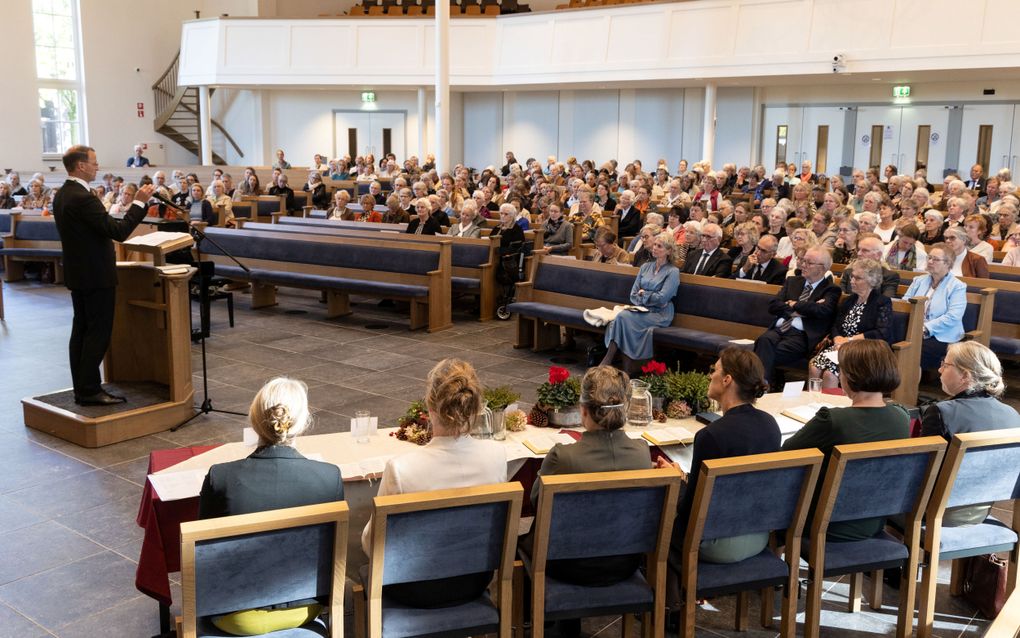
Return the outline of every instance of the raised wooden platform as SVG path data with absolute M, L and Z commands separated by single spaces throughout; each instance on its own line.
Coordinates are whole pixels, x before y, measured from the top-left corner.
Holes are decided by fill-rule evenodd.
M 87 448 L 96 448 L 168 430 L 194 415 L 193 392 L 180 401 L 170 401 L 168 386 L 144 382 L 106 384 L 109 390 L 126 398 L 128 402 L 111 406 L 80 406 L 73 403 L 73 392 L 70 388 L 49 394 L 22 399 L 25 426 L 38 430 Z

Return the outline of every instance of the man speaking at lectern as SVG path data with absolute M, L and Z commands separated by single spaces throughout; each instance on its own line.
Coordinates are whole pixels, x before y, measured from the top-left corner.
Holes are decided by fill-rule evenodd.
M 53 213 L 61 240 L 66 285 L 70 289 L 74 314 L 69 346 L 70 363 L 75 402 L 82 405 L 109 405 L 124 402 L 124 398 L 109 394 L 102 388 L 99 367 L 110 344 L 113 326 L 117 280 L 113 240 L 124 241 L 146 215 L 146 203 L 153 191 L 153 185 L 142 186 L 138 191 L 123 220 L 112 219 L 89 185 L 97 175 L 98 164 L 94 148 L 78 144 L 68 149 L 62 160 L 69 177 L 59 190 L 53 202 Z

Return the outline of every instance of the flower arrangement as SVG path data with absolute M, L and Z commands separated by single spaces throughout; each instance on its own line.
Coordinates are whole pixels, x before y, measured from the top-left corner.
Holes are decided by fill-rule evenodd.
M 664 375 L 667 388 L 665 398 L 670 402 L 667 406 L 667 414 L 673 403 L 682 402 L 686 404 L 686 410 L 693 414 L 708 405 L 708 389 L 710 381 L 709 375 L 693 371 L 685 372 L 675 371 Z M 682 411 L 681 407 L 677 405 L 674 410 Z
M 576 406 L 580 399 L 580 382 L 578 378 L 570 376 L 570 371 L 562 367 L 550 366 L 548 381 L 539 386 L 537 390 L 537 397 L 538 401 L 528 416 L 529 423 L 539 427 L 544 427 L 550 424 L 550 415 L 559 410 L 564 410 Z
M 411 442 L 420 445 L 426 445 L 432 438 L 432 432 L 428 412 L 423 399 L 412 402 L 406 413 L 398 419 L 398 429 L 390 434 L 399 440 Z
M 639 379 L 648 384 L 648 390 L 653 397 L 666 399 L 669 389 L 667 382 L 667 369 L 666 364 L 652 360 L 641 368 L 643 375 Z
M 528 414 L 522 410 L 518 409 L 513 411 L 508 412 L 505 417 L 505 426 L 507 431 L 514 432 L 524 431 L 528 422 Z
M 548 381 L 537 388 L 537 395 L 539 402 L 544 408 L 555 409 L 569 408 L 578 404 L 580 397 L 580 381 L 575 377 L 571 377 L 569 370 L 561 367 L 550 366 Z
M 486 388 L 483 393 L 483 397 L 486 403 L 487 407 L 495 412 L 504 410 L 510 405 L 520 400 L 521 394 L 515 393 L 509 384 L 492 388 Z

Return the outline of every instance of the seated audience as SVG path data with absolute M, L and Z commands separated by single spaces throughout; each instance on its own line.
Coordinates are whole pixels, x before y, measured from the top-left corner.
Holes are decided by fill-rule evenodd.
M 9 209 L 13 208 L 17 205 L 11 193 L 11 186 L 5 181 L 0 181 L 0 209 Z
M 206 198 L 215 210 L 216 207 L 222 207 L 226 226 L 234 226 L 234 216 L 232 210 L 233 199 L 225 192 L 225 187 L 222 180 L 215 180 L 211 185 L 212 194 Z
M 551 254 L 567 254 L 573 246 L 573 224 L 564 219 L 559 205 L 555 203 L 550 203 L 546 210 L 547 218 L 542 228 L 544 234 L 543 247 L 548 248 Z M 598 233 L 596 233 L 596 244 L 598 237 Z
M 620 215 L 618 227 L 619 235 L 626 238 L 637 234 L 642 225 L 642 214 L 634 204 L 635 195 L 633 191 L 627 190 L 620 194 L 620 201 L 615 212 Z
M 714 223 L 708 223 L 703 228 L 701 238 L 701 247 L 688 253 L 685 259 L 683 273 L 714 277 L 730 278 L 732 270 L 732 260 L 726 252 L 720 249 L 720 243 L 722 239 L 722 230 L 720 226 Z
M 608 325 L 605 334 L 606 354 L 600 365 L 611 365 L 618 352 L 622 355 L 625 370 L 630 367 L 632 362 L 651 358 L 653 353 L 653 328 L 669 326 L 674 318 L 673 298 L 679 287 L 679 269 L 673 264 L 675 245 L 671 232 L 659 232 L 653 242 L 652 252 L 653 260 L 641 265 L 630 294 L 630 303 L 646 308 L 648 312 L 623 311 Z
M 288 179 L 286 174 L 280 173 L 274 182 L 274 185 L 269 188 L 267 194 L 273 196 L 285 196 L 284 209 L 288 212 L 297 212 L 301 210 L 296 201 L 293 190 L 288 184 Z
M 45 209 L 49 207 L 51 203 L 51 198 L 45 191 L 43 181 L 34 178 L 29 184 L 28 193 L 21 199 L 21 207 L 26 210 L 37 209 Z
M 969 251 L 984 258 L 987 264 L 992 264 L 994 256 L 994 247 L 986 240 L 988 236 L 989 224 L 984 215 L 978 214 L 971 214 L 965 218 L 964 226 L 963 227 L 966 233 Z
M 327 217 L 329 220 L 348 221 L 355 219 L 354 212 L 347 206 L 350 202 L 351 196 L 350 192 L 345 189 L 340 188 L 335 191 L 331 205 L 327 209 Z
M 596 233 L 594 244 L 595 244 L 596 250 L 592 258 L 595 263 L 600 263 L 612 265 L 630 265 L 632 256 L 625 250 L 617 244 L 617 236 L 607 227 L 601 227 Z
M 847 264 L 856 258 L 858 236 L 860 232 L 860 225 L 856 219 L 845 219 L 839 223 L 838 227 L 837 236 L 832 255 L 832 259 L 833 263 Z
M 780 449 L 781 433 L 775 418 L 768 413 L 754 407 L 755 400 L 765 393 L 768 387 L 761 362 L 752 352 L 735 347 L 727 347 L 712 366 L 708 397 L 719 403 L 720 418 L 698 431 L 694 438 L 691 470 L 685 477 L 686 484 L 679 500 L 670 543 L 669 568 L 680 574 L 682 567 L 684 541 L 690 519 L 699 476 L 703 462 L 707 460 L 776 452 Z M 734 563 L 758 554 L 768 545 L 768 532 L 703 541 L 699 547 L 699 559 L 711 563 Z M 658 466 L 665 466 L 666 462 L 660 459 Z
M 211 466 L 202 486 L 199 498 L 199 518 L 205 519 L 344 500 L 342 477 L 336 465 L 307 459 L 293 448 L 294 439 L 306 430 L 310 423 L 306 385 L 300 381 L 280 377 L 267 382 L 256 395 L 249 409 L 249 423 L 259 437 L 259 443 L 254 452 L 244 459 Z M 272 608 L 240 611 L 216 617 L 212 621 L 220 630 L 237 635 L 254 635 L 298 627 L 317 617 L 322 608 L 315 600 L 300 600 Z
M 314 209 L 321 210 L 330 204 L 330 200 L 329 195 L 323 182 L 321 174 L 317 169 L 309 173 L 309 179 L 303 187 L 304 191 L 310 193 L 310 202 Z
M 415 209 L 417 216 L 409 222 L 405 232 L 409 234 L 426 235 L 433 235 L 442 234 L 442 229 L 438 222 L 431 215 L 432 211 L 431 206 L 427 198 L 420 198 L 414 204 Z
M 217 222 L 216 214 L 210 201 L 205 198 L 205 192 L 201 184 L 196 183 L 191 185 L 190 196 L 186 201 L 185 208 L 189 211 L 188 216 L 188 220 L 193 223 L 201 221 L 214 226 Z
M 826 455 L 826 464 L 835 445 L 902 439 L 909 438 L 909 415 L 903 406 L 885 403 L 884 396 L 894 391 L 901 384 L 895 356 L 889 344 L 881 340 L 864 339 L 847 342 L 840 349 L 840 386 L 853 403 L 849 408 L 823 408 L 782 446 L 782 450 L 818 448 Z M 827 542 L 845 542 L 863 540 L 873 537 L 884 528 L 885 518 L 874 518 L 831 523 L 826 536 Z M 826 475 L 823 465 L 821 476 Z
M 512 204 L 502 204 L 499 209 L 499 225 L 490 232 L 490 237 L 496 236 L 500 237 L 500 251 L 504 253 L 512 252 L 515 242 L 521 242 L 517 245 L 522 245 L 524 241 L 524 231 L 516 222 L 516 210 Z
M 277 149 L 276 154 L 276 161 L 272 164 L 272 168 L 282 170 L 288 169 L 292 168 L 290 163 L 285 159 L 285 154 L 283 149 Z
M 843 280 L 849 283 L 849 295 L 839 308 L 828 339 L 825 343 L 829 344 L 810 361 L 810 377 L 822 377 L 823 388 L 834 388 L 839 386 L 839 364 L 826 356 L 830 353 L 838 353 L 843 345 L 851 340 L 872 339 L 891 341 L 892 331 L 892 303 L 890 297 L 886 296 L 881 289 L 883 282 L 883 270 L 880 262 L 870 258 L 857 258 L 844 272 Z M 876 237 L 873 241 L 880 242 Z
M 636 238 L 639 242 L 637 249 L 631 253 L 631 264 L 636 267 L 640 267 L 646 263 L 653 260 L 652 250 L 656 236 L 661 232 L 660 228 L 654 224 L 646 224 L 641 230 Z
M 21 184 L 20 175 L 17 171 L 12 171 L 8 174 L 7 178 L 10 185 L 12 196 L 23 196 L 27 194 L 27 191 L 24 185 Z
M 757 281 L 780 286 L 786 278 L 787 267 L 775 257 L 778 242 L 773 235 L 764 235 L 758 240 L 755 251 L 745 257 L 739 268 L 735 268 L 733 279 Z
M 756 225 L 748 221 L 733 225 L 732 246 L 729 250 L 728 253 L 733 263 L 733 269 L 734 273 L 743 266 L 748 257 L 756 251 L 758 242 L 760 235 Z
M 463 204 L 458 222 L 451 225 L 448 234 L 453 237 L 458 237 L 477 238 L 481 237 L 481 228 L 477 214 L 477 203 L 473 200 L 467 200 Z
M 1015 409 L 1000 400 L 1005 391 L 1001 364 L 995 354 L 986 346 L 976 341 L 966 341 L 950 344 L 939 369 L 942 390 L 952 398 L 921 406 L 921 436 L 941 436 L 950 441 L 955 434 L 1020 427 L 1020 416 Z M 946 509 L 943 526 L 971 525 L 981 523 L 988 516 L 991 504 Z
M 968 247 L 968 240 L 965 230 L 961 227 L 952 227 L 944 230 L 944 244 L 953 254 L 951 269 L 952 274 L 959 277 L 970 277 L 989 278 L 988 263 L 984 258 L 970 251 Z
M 485 406 L 482 387 L 473 368 L 469 363 L 455 359 L 444 359 L 433 367 L 426 380 L 425 400 L 433 435 L 429 444 L 390 459 L 386 464 L 378 491 L 379 496 L 502 483 L 507 482 L 507 460 L 503 446 L 494 441 L 476 439 L 468 435 L 472 425 Z M 383 594 L 402 604 L 420 608 L 433 608 L 457 605 L 475 599 L 483 593 L 492 579 L 492 571 L 474 574 L 386 586 Z M 362 547 L 366 554 L 371 554 L 372 526 L 371 520 L 362 533 Z
M 111 214 L 127 212 L 133 204 L 134 198 L 138 190 L 138 186 L 132 183 L 128 183 L 121 186 L 119 197 L 111 206 L 108 212 Z M 184 206 L 187 196 L 181 205 Z
M 399 196 L 395 194 L 391 194 L 386 200 L 385 203 L 387 210 L 382 216 L 382 223 L 410 223 L 410 217 Z M 370 195 L 361 197 L 361 205 L 364 211 L 367 205 L 375 205 L 375 199 Z M 371 199 L 371 204 L 368 200 Z
M 963 318 L 967 304 L 966 294 L 967 286 L 950 271 L 954 257 L 952 251 L 943 243 L 932 245 L 928 250 L 926 269 L 928 274 L 914 278 L 904 296 L 904 301 L 919 296 L 928 297 L 925 309 L 921 362 L 921 369 L 926 370 L 935 369 L 944 357 L 949 344 L 960 341 L 964 337 Z
M 880 237 L 874 233 L 869 233 L 860 237 L 858 243 L 857 258 L 846 268 L 840 282 L 840 289 L 847 294 L 851 294 L 851 279 L 848 274 L 853 263 L 860 260 L 873 260 L 881 264 L 881 279 L 880 294 L 890 298 L 896 297 L 900 280 L 899 275 L 894 271 L 886 267 L 882 260 L 884 247 Z
M 930 209 L 925 211 L 923 218 L 923 230 L 920 235 L 919 241 L 926 246 L 942 243 L 944 239 L 943 233 L 945 229 L 943 216 L 938 210 Z
M 782 288 L 769 305 L 769 312 L 778 318 L 772 326 L 755 340 L 754 351 L 762 361 L 767 379 L 775 387 L 774 368 L 800 362 L 814 352 L 818 344 L 830 331 L 841 291 L 827 274 L 832 262 L 828 251 L 819 246 L 808 249 L 798 263 L 798 274 L 786 278 Z
M 927 260 L 927 253 L 923 244 L 918 241 L 920 233 L 914 224 L 909 222 L 899 227 L 897 239 L 889 245 L 885 252 L 884 260 L 889 269 L 896 270 L 922 272 L 926 270 Z
M 150 166 L 150 160 L 143 156 L 143 147 L 140 145 L 135 145 L 134 150 L 134 155 L 128 158 L 126 162 L 126 167 L 145 167 Z

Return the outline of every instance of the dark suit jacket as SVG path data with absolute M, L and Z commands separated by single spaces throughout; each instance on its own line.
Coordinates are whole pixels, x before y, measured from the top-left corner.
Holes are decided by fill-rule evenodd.
M 259 448 L 246 459 L 211 466 L 201 489 L 199 518 L 203 519 L 343 500 L 344 496 L 341 476 L 338 467 L 332 464 L 309 460 L 289 446 L 274 445 Z
M 841 295 L 840 289 L 827 277 L 818 282 L 807 301 L 802 302 L 798 301 L 806 282 L 802 275 L 798 274 L 787 278 L 778 294 L 769 304 L 769 312 L 779 318 L 790 318 L 795 312 L 801 316 L 808 343 L 808 352 L 813 352 L 818 343 L 830 332 L 838 301 Z M 797 301 L 791 308 L 786 301 Z
M 425 235 L 433 235 L 442 234 L 442 229 L 435 217 L 430 217 L 426 219 L 423 230 L 420 234 Z M 420 223 L 420 219 L 416 214 L 409 222 L 405 232 L 409 234 L 416 234 L 416 232 Z
M 866 339 L 881 339 L 891 343 L 892 335 L 892 303 L 890 298 L 877 291 L 872 291 L 867 300 L 858 327 L 858 332 L 853 334 L 845 334 L 842 325 L 848 313 L 858 302 L 857 294 L 851 294 L 840 307 L 832 326 L 830 336 L 834 338 L 838 336 L 849 337 L 862 333 Z
M 98 198 L 75 181 L 70 179 L 58 190 L 53 203 L 53 213 L 62 244 L 66 286 L 73 290 L 85 290 L 116 287 L 117 283 L 115 254 L 113 241 L 124 241 L 146 215 L 146 210 L 136 205 L 131 206 L 122 220 L 112 219 Z
M 143 156 L 139 157 L 131 156 L 126 162 L 126 167 L 146 167 L 151 165 L 149 159 Z
M 749 268 L 745 277 L 740 277 L 739 272 L 739 268 L 734 268 L 732 279 L 763 281 L 768 284 L 777 285 L 782 285 L 786 277 L 788 267 L 778 260 L 774 258 L 770 259 L 765 269 L 759 272 L 757 277 L 754 276 L 754 268 Z M 741 259 L 746 262 L 746 257 Z
M 627 211 L 621 211 L 621 218 L 619 222 L 618 235 L 620 238 L 632 236 L 636 236 L 640 231 L 642 227 L 642 217 L 640 211 L 632 205 Z
M 781 434 L 777 422 L 771 415 L 748 404 L 743 404 L 730 409 L 723 416 L 695 434 L 691 470 L 688 474 L 688 480 L 678 504 L 678 511 L 674 523 L 671 545 L 671 551 L 682 552 L 685 534 L 690 516 L 702 462 L 708 460 L 779 451 L 781 441 Z
M 979 195 L 986 195 L 986 188 L 987 178 L 982 177 L 977 180 L 967 180 L 965 183 L 967 187 L 972 190 L 977 191 Z
M 891 299 L 900 297 L 897 293 L 900 282 L 899 276 L 895 271 L 889 270 L 883 263 L 882 268 L 882 282 L 880 288 L 881 294 Z M 850 266 L 844 269 L 840 282 L 840 287 L 843 292 L 847 294 L 851 294 L 850 281 Z
M 720 248 L 717 248 L 707 261 L 702 269 L 700 274 L 704 276 L 709 276 L 727 278 L 731 277 L 732 267 L 732 260 L 726 252 Z M 689 274 L 693 274 L 702 256 L 703 249 L 697 249 L 688 253 L 684 265 L 683 272 Z

